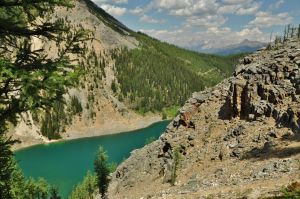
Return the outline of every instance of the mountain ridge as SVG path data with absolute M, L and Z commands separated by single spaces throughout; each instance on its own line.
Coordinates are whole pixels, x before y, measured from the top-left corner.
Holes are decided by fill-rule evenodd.
M 214 87 L 201 92 L 196 92 L 184 105 L 159 140 L 138 150 L 134 151 L 130 157 L 118 167 L 113 176 L 109 191 L 109 195 L 114 198 L 138 198 L 142 197 L 151 198 L 168 198 L 172 199 L 189 198 L 266 198 L 282 194 L 281 189 L 293 181 L 297 181 L 299 152 L 299 145 L 300 109 L 299 105 L 300 83 L 300 43 L 298 39 L 291 39 L 283 44 L 276 44 L 268 49 L 263 49 L 244 58 L 237 67 L 233 76 Z M 178 168 L 174 166 L 176 153 L 180 154 L 180 164 Z M 170 184 L 174 179 L 175 170 L 175 180 L 174 187 Z
M 84 0 L 84 1 L 88 7 L 91 13 L 93 13 L 97 16 L 105 23 L 109 26 L 121 33 L 124 34 L 130 34 L 132 31 L 122 23 L 116 19 L 111 15 L 109 14 L 104 10 L 100 7 L 96 5 L 97 4 L 90 0 Z
M 75 7 L 70 9 L 62 8 L 56 8 L 53 17 L 62 19 L 73 28 L 81 28 L 91 31 L 93 39 L 85 43 L 86 50 L 84 58 L 79 59 L 78 63 L 84 71 L 76 88 L 70 88 L 66 95 L 64 104 L 56 103 L 53 109 L 46 112 L 42 110 L 37 110 L 32 113 L 23 114 L 19 124 L 16 128 L 12 128 L 10 135 L 22 141 L 19 147 L 46 142 L 50 139 L 66 139 L 103 134 L 102 129 L 108 129 L 112 122 L 122 130 L 129 130 L 136 129 L 144 116 L 148 114 L 150 118 L 145 118 L 146 121 L 158 121 L 164 115 L 183 103 L 187 96 L 198 88 L 197 90 L 214 85 L 230 74 L 240 56 L 227 57 L 225 58 L 188 51 L 152 38 L 146 35 L 132 31 L 89 0 L 75 1 Z M 42 47 L 48 50 L 48 56 L 54 56 L 58 49 L 52 47 L 55 45 L 35 39 L 35 48 Z M 126 77 L 131 77 L 142 83 L 147 77 L 147 89 L 135 82 L 131 81 Z M 181 74 L 187 74 L 195 80 L 192 82 Z M 172 71 L 176 71 L 175 76 L 168 76 Z M 164 72 L 159 72 L 163 66 Z M 127 58 L 121 61 L 122 56 Z M 146 109 L 142 107 L 151 107 Z
M 252 41 L 247 39 L 245 39 L 239 43 L 225 46 L 221 48 L 215 48 L 204 50 L 200 50 L 200 52 L 225 56 L 228 55 L 242 53 L 250 53 L 254 52 L 259 49 L 267 46 L 267 43 L 263 42 L 256 41 Z

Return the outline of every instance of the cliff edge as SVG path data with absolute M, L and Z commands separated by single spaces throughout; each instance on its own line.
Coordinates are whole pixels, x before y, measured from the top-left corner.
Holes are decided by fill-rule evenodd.
M 300 136 L 300 42 L 292 39 L 282 44 L 277 45 L 267 49 L 262 49 L 242 59 L 231 78 L 225 80 L 213 88 L 193 95 L 180 110 L 180 114 L 169 124 L 165 132 L 158 141 L 132 152 L 131 157 L 121 164 L 113 175 L 108 195 L 112 198 L 218 198 L 255 198 L 266 197 L 281 194 L 280 189 L 293 181 L 298 180 L 299 168 L 300 146 L 299 142 Z M 174 162 L 179 162 L 177 169 Z M 174 187 L 170 184 L 175 179 Z

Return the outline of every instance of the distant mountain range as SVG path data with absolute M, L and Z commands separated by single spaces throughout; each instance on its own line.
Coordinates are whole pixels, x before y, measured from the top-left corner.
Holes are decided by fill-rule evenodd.
M 267 45 L 267 43 L 260 42 L 256 41 L 251 41 L 247 39 L 246 39 L 240 43 L 227 46 L 223 48 L 216 48 L 204 50 L 200 50 L 196 48 L 192 49 L 205 53 L 220 55 L 227 55 L 236 54 L 240 53 L 253 52 Z

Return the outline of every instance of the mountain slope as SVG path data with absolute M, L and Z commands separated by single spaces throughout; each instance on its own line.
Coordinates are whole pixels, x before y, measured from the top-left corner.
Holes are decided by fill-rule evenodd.
M 87 6 L 89 11 L 100 19 L 106 25 L 110 27 L 118 32 L 122 34 L 128 34 L 132 33 L 132 30 L 129 29 L 123 24 L 110 15 L 101 8 L 96 5 L 95 3 L 90 0 L 84 0 Z
M 76 88 L 70 88 L 64 104 L 56 103 L 53 110 L 37 110 L 23 115 L 23 119 L 11 134 L 28 144 L 44 141 L 48 139 L 70 138 L 97 135 L 114 131 L 123 131 L 141 127 L 148 123 L 142 120 L 151 122 L 159 120 L 161 111 L 170 112 L 166 110 L 181 105 L 192 92 L 214 85 L 230 75 L 234 68 L 234 64 L 241 56 L 223 57 L 201 54 L 181 49 L 175 46 L 164 43 L 143 34 L 132 31 L 89 0 L 75 1 L 75 7 L 71 9 L 57 8 L 53 17 L 62 19 L 74 28 L 83 28 L 92 32 L 94 39 L 84 44 L 86 48 L 84 58 L 79 58 L 78 62 L 84 71 Z M 42 47 L 48 49 L 49 57 L 54 56 L 59 49 L 54 48 L 51 44 L 35 39 L 34 43 L 36 48 Z M 150 111 L 153 112 L 146 118 L 136 112 L 144 114 Z
M 197 53 L 178 48 L 176 46 L 161 42 L 141 33 L 136 33 L 135 38 L 139 41 L 140 47 L 132 50 L 120 49 L 118 53 L 114 53 L 113 58 L 115 61 L 116 73 L 120 88 L 120 98 L 126 99 L 127 97 L 129 106 L 141 112 L 154 111 L 160 111 L 164 108 L 182 104 L 193 91 L 202 90 L 206 87 L 211 87 L 230 75 L 232 72 L 235 64 L 242 55 L 238 55 L 225 57 L 221 57 Z
M 225 80 L 214 88 L 201 92 L 194 93 L 180 110 L 180 114 L 169 124 L 165 132 L 158 141 L 133 152 L 130 158 L 122 163 L 114 174 L 109 193 L 112 198 L 184 198 L 262 198 L 272 195 L 281 193 L 282 187 L 298 179 L 299 169 L 299 158 L 300 106 L 300 40 L 291 40 L 281 44 L 277 44 L 274 48 L 257 52 L 244 58 L 237 67 L 233 77 Z M 175 185 L 171 187 L 170 183 L 175 180 Z M 175 162 L 179 162 L 179 167 L 175 166 Z

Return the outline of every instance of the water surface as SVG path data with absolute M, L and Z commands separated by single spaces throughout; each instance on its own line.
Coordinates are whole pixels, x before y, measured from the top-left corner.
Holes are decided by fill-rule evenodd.
M 129 157 L 131 151 L 140 148 L 144 146 L 147 138 L 155 137 L 157 139 L 164 131 L 169 121 L 162 121 L 143 129 L 111 135 L 79 139 L 55 143 L 38 145 L 20 150 L 15 153 L 17 160 L 26 177 L 32 177 L 36 178 L 41 177 L 45 178 L 50 184 L 58 187 L 62 196 L 65 198 L 69 195 L 73 187 L 77 185 L 83 178 L 87 172 L 89 170 L 93 171 L 93 161 L 97 150 L 100 145 L 103 145 L 109 156 L 109 161 L 119 163 L 123 160 Z

